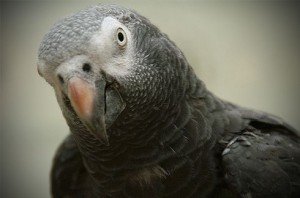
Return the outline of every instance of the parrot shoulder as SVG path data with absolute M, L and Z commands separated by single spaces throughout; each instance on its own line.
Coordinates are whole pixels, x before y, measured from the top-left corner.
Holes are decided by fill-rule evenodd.
M 287 125 L 273 119 L 272 115 L 264 114 L 260 113 L 260 116 L 254 116 L 254 113 L 250 116 L 243 113 L 246 117 L 251 118 L 251 121 L 245 129 L 238 133 L 229 133 L 218 142 L 224 145 L 221 158 L 222 158 L 221 167 L 226 185 L 233 189 L 242 197 L 267 197 L 271 195 L 274 197 L 299 197 L 300 193 L 300 139 L 296 132 Z

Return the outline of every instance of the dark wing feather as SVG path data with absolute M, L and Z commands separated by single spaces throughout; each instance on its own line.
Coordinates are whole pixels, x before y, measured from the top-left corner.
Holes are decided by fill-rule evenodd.
M 228 143 L 222 154 L 223 158 L 223 171 L 226 183 L 238 194 L 242 197 L 290 197 L 300 197 L 300 139 L 295 130 L 280 120 L 263 113 L 251 113 L 245 110 L 243 113 L 245 119 L 249 119 L 249 126 L 240 133 L 227 136 L 222 141 Z
M 90 179 L 83 164 L 79 151 L 75 143 L 73 136 L 69 135 L 63 142 L 57 151 L 53 162 L 53 166 L 51 172 L 51 188 L 52 196 L 55 198 L 93 197 L 92 188 L 87 184 L 91 184 Z
M 254 111 L 250 109 L 239 107 L 238 109 L 241 114 L 242 114 L 242 118 L 245 120 L 248 120 L 253 127 L 253 125 L 257 125 L 261 126 L 257 128 L 274 127 L 284 129 L 285 129 L 286 132 L 290 134 L 294 134 L 300 137 L 300 131 L 298 131 L 290 125 L 280 118 L 274 115 L 269 114 L 261 111 Z

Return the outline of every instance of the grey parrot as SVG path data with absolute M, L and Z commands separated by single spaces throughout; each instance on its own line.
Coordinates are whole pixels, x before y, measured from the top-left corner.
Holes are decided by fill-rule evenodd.
M 250 110 L 220 99 L 208 90 L 203 82 L 198 78 L 182 53 L 171 40 L 147 19 L 133 10 L 114 5 L 95 5 L 80 11 L 57 22 L 43 38 L 38 53 L 38 72 L 54 89 L 59 106 L 70 129 L 70 133 L 60 146 L 55 156 L 51 173 L 51 193 L 54 198 L 81 197 L 117 198 L 128 197 L 148 198 L 197 197 L 281 197 L 300 197 L 300 143 L 299 132 L 278 117 L 262 112 Z

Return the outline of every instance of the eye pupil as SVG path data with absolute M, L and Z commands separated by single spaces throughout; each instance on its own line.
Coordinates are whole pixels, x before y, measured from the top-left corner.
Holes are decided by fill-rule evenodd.
M 91 65 L 89 63 L 85 63 L 84 65 L 83 63 L 82 70 L 85 72 L 89 72 L 91 69 Z
M 120 32 L 119 31 L 118 36 L 119 41 L 123 42 L 124 40 L 124 36 L 122 32 Z

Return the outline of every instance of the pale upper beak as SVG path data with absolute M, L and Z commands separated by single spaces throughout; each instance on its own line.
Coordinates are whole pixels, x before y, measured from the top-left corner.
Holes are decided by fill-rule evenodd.
M 97 139 L 102 142 L 106 145 L 110 145 L 109 144 L 108 136 L 106 131 L 105 116 L 105 89 L 106 83 L 104 79 L 99 80 L 96 82 L 91 83 L 77 77 L 71 77 L 68 82 L 68 96 L 71 102 L 71 104 L 75 111 L 78 116 L 82 122 Z

